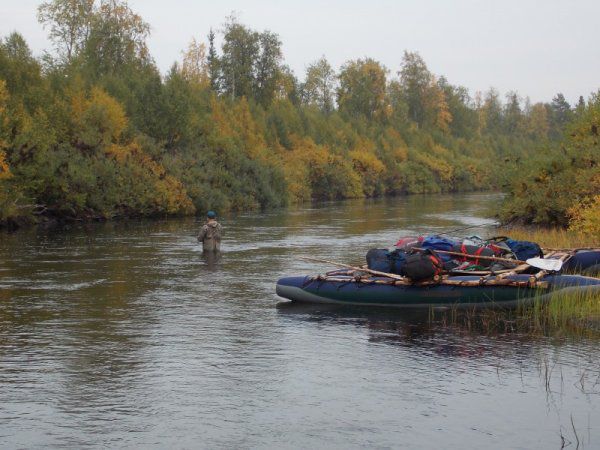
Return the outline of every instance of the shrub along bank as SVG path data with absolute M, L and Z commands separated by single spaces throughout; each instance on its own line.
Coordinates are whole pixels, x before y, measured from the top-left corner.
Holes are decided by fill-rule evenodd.
M 230 18 L 223 26 L 221 48 L 217 50 L 212 30 L 204 42 L 193 40 L 165 77 L 160 74 L 145 45 L 150 26 L 123 2 L 91 1 L 74 11 L 67 0 L 53 0 L 41 4 L 38 15 L 54 46 L 53 52 L 36 59 L 18 32 L 4 38 L 0 44 L 0 224 L 20 224 L 41 216 L 62 219 L 102 219 L 115 217 L 190 214 L 208 209 L 237 210 L 278 207 L 311 200 L 461 191 L 497 188 L 508 184 L 510 174 L 532 155 L 531 176 L 541 167 L 564 171 L 564 182 L 585 190 L 571 204 L 557 197 L 558 206 L 545 213 L 532 203 L 534 196 L 555 192 L 560 181 L 538 185 L 526 173 L 519 173 L 528 187 L 521 189 L 513 180 L 505 218 L 519 216 L 526 221 L 567 223 L 586 229 L 590 213 L 587 205 L 598 205 L 588 182 L 596 180 L 586 168 L 597 156 L 583 160 L 578 146 L 588 147 L 593 140 L 584 129 L 572 141 L 568 156 L 558 158 L 558 142 L 573 113 L 560 93 L 551 103 L 532 105 L 511 91 L 503 103 L 494 88 L 472 98 L 467 90 L 431 73 L 418 53 L 403 52 L 395 74 L 371 58 L 351 60 L 335 71 L 323 56 L 311 64 L 300 81 L 285 64 L 278 36 L 268 31 L 257 32 Z M 596 105 L 594 97 L 577 118 L 583 123 Z

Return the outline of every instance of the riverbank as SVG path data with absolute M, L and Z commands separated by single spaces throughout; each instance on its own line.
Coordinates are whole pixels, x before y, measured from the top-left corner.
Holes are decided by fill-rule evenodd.
M 430 313 L 429 321 L 433 325 L 454 328 L 467 333 L 495 335 L 499 333 L 527 336 L 544 336 L 562 338 L 587 338 L 600 339 L 600 292 L 582 291 L 575 293 L 565 293 L 560 291 L 553 294 L 549 298 L 545 297 L 526 305 L 522 305 L 515 309 L 493 309 L 434 311 Z
M 497 310 L 460 313 L 455 311 L 438 317 L 433 316 L 438 322 L 449 324 L 465 330 L 490 333 L 506 332 L 565 337 L 584 336 L 600 338 L 600 293 L 588 291 L 573 293 L 566 293 L 558 291 L 548 298 L 540 299 L 529 305 L 523 305 L 514 310 Z M 597 236 L 580 232 L 557 228 L 529 227 L 520 227 L 500 228 L 494 230 L 492 234 L 500 236 L 508 236 L 516 240 L 526 240 L 536 242 L 544 249 L 600 248 L 600 243 Z M 591 275 L 600 277 L 600 273 Z
M 12 215 L 7 218 L 0 217 L 0 231 L 13 231 L 35 227 L 43 229 L 58 229 L 76 224 L 109 223 L 124 223 L 143 220 L 159 220 L 198 217 L 203 219 L 205 210 L 190 210 L 186 212 L 170 213 L 160 213 L 156 212 L 143 214 L 135 211 L 123 211 L 119 213 L 104 214 L 88 210 L 77 214 L 72 211 L 61 211 L 40 206 L 31 206 L 11 209 Z M 315 207 L 320 208 L 345 202 L 383 202 L 407 199 L 408 203 L 418 203 L 418 198 L 426 198 L 428 202 L 437 197 L 443 204 L 449 196 L 458 195 L 498 195 L 494 202 L 500 201 L 501 197 L 497 191 L 491 190 L 472 190 L 466 189 L 459 192 L 441 192 L 436 194 L 422 193 L 410 193 L 394 195 L 380 195 L 367 197 L 361 196 L 334 200 L 315 198 L 301 202 L 288 203 L 284 205 L 262 207 L 256 206 L 247 208 L 244 212 L 262 212 L 270 214 L 279 211 L 292 211 L 308 207 Z M 216 208 L 220 216 L 241 214 L 240 210 L 236 209 Z M 495 209 L 492 208 L 483 212 L 485 216 Z
M 505 235 L 517 240 L 526 240 L 536 242 L 544 249 L 571 249 L 592 247 L 596 248 L 600 248 L 600 241 L 598 236 L 588 233 L 560 228 L 530 227 L 501 227 L 495 232 L 499 235 Z
M 404 52 L 400 67 L 390 70 L 371 58 L 348 60 L 336 71 L 323 57 L 309 66 L 304 76 L 296 77 L 285 64 L 281 41 L 274 33 L 252 29 L 230 17 L 222 28 L 222 48 L 214 46 L 214 34 L 206 44 L 196 40 L 166 75 L 159 72 L 146 47 L 148 29 L 142 19 L 118 1 L 83 13 L 82 23 L 93 23 L 106 41 L 81 42 L 76 56 L 35 58 L 23 37 L 16 32 L 0 41 L 0 221 L 15 228 L 27 217 L 47 214 L 62 220 L 80 220 L 88 216 L 108 219 L 117 216 L 186 215 L 208 211 L 250 211 L 302 203 L 314 198 L 325 200 L 494 189 L 506 186 L 511 172 L 521 174 L 519 162 L 529 154 L 556 147 L 565 125 L 551 114 L 541 119 L 535 112 L 555 110 L 553 104 L 535 104 L 521 112 L 521 98 L 510 92 L 505 105 L 493 88 L 476 104 L 464 89 L 431 72 L 419 53 Z M 130 41 L 132 29 L 122 28 L 129 20 L 113 23 L 113 8 L 132 17 L 145 31 Z M 54 15 L 37 15 L 58 37 L 63 23 Z M 231 50 L 246 47 L 255 49 L 241 59 Z M 93 48 L 98 45 L 113 49 L 99 54 Z M 267 79 L 256 79 L 256 66 Z

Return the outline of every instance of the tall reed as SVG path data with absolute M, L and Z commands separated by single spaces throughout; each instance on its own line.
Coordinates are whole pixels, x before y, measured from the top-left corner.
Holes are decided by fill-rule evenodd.
M 596 290 L 582 290 L 574 292 L 557 291 L 548 298 L 538 298 L 530 305 L 520 307 L 518 311 L 520 321 L 535 331 L 579 331 L 585 334 L 591 333 L 600 335 L 600 292 Z
M 600 338 L 600 291 L 585 290 L 574 292 L 563 292 L 559 291 L 548 296 L 541 296 L 511 309 L 496 308 L 464 310 L 453 308 L 444 311 L 430 312 L 429 319 L 430 324 L 453 327 L 468 332 L 491 334 L 502 334 L 513 333 L 551 336 Z
M 505 235 L 517 240 L 526 240 L 536 242 L 543 248 L 555 248 L 566 249 L 588 247 L 596 247 L 600 248 L 600 237 L 567 230 L 559 228 L 520 227 L 512 227 L 510 228 L 500 228 L 493 232 L 497 235 Z

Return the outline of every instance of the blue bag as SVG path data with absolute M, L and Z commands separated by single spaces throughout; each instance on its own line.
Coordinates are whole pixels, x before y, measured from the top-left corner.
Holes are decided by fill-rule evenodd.
M 421 245 L 421 248 L 435 250 L 452 251 L 453 247 L 459 243 L 447 238 L 436 235 L 431 235 L 426 237 L 425 237 Z M 439 257 L 444 261 L 449 261 L 453 258 L 449 255 L 443 254 L 439 254 Z
M 367 252 L 366 257 L 367 265 L 369 269 L 378 271 L 383 272 L 390 273 L 391 269 L 391 262 L 389 257 L 389 253 L 387 249 L 371 249 Z
M 506 243 L 518 260 L 524 261 L 530 258 L 539 257 L 543 257 L 543 253 L 539 245 L 536 243 L 528 241 L 519 241 L 510 239 L 506 239 Z
M 406 252 L 398 249 L 390 252 L 386 249 L 371 249 L 366 254 L 367 265 L 369 269 L 387 273 L 401 274 L 401 270 L 406 258 Z

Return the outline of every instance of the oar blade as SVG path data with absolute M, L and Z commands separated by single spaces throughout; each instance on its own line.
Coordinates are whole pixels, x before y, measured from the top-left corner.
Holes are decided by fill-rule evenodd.
M 533 267 L 539 268 L 546 271 L 558 271 L 562 268 L 563 262 L 558 259 L 545 259 L 537 257 L 535 258 L 531 258 L 526 260 L 527 264 Z

